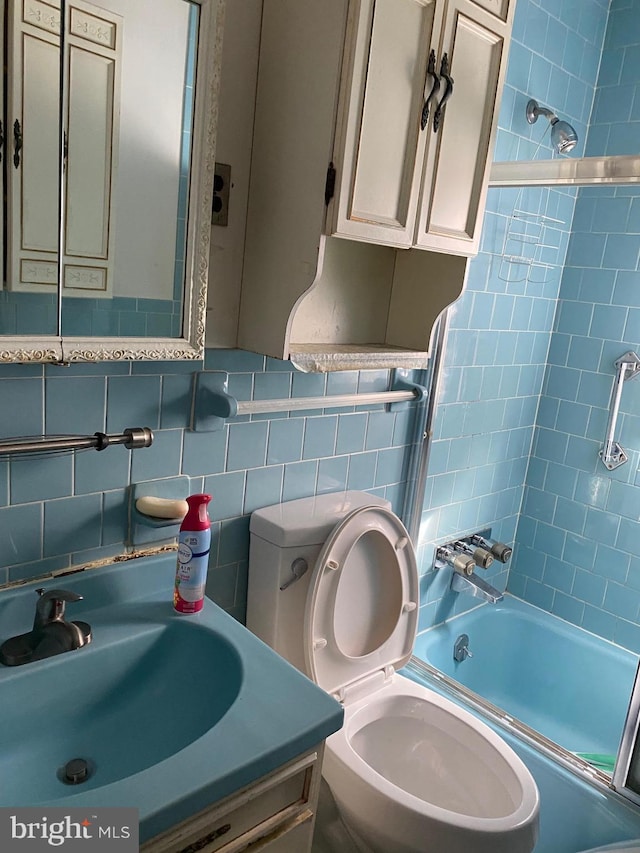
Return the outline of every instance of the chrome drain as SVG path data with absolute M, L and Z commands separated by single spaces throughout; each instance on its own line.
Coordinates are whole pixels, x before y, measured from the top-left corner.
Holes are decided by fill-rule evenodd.
M 81 784 L 89 779 L 90 771 L 89 763 L 82 758 L 73 758 L 62 769 L 62 778 L 65 783 L 74 785 Z

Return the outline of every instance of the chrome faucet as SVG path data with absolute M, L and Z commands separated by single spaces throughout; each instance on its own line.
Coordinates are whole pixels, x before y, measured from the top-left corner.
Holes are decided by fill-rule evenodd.
M 466 592 L 487 602 L 495 604 L 503 599 L 503 594 L 475 574 L 468 575 L 464 575 L 454 570 L 452 576 L 450 588 L 456 592 Z
M 8 639 L 0 647 L 0 663 L 10 666 L 15 666 L 50 657 L 61 653 L 78 649 L 92 642 L 91 627 L 84 621 L 68 621 L 64 618 L 66 602 L 82 601 L 82 596 L 68 590 L 40 588 L 36 590 L 39 596 L 36 607 L 32 631 Z

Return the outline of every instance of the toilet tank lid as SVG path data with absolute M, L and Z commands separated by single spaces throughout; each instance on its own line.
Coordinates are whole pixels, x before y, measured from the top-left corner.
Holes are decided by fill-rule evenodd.
M 362 491 L 344 491 L 300 499 L 270 506 L 254 511 L 250 520 L 250 531 L 252 535 L 259 537 L 279 547 L 291 547 L 323 544 L 326 539 L 337 523 L 349 513 L 356 509 L 367 506 L 378 506 L 391 509 L 390 501 Z

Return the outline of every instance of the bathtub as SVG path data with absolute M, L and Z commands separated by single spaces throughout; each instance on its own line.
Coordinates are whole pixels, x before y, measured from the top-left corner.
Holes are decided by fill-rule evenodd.
M 496 605 L 485 604 L 424 632 L 417 637 L 413 654 L 523 723 L 571 752 L 613 756 L 617 753 L 638 661 L 638 656 L 509 595 Z M 473 656 L 458 663 L 453 659 L 455 638 L 464 633 L 469 635 L 469 648 Z

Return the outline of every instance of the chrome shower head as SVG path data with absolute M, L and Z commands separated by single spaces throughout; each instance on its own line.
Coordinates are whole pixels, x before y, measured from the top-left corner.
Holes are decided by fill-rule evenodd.
M 527 104 L 526 111 L 526 117 L 529 124 L 535 123 L 540 115 L 544 116 L 549 120 L 551 127 L 551 142 L 554 149 L 557 153 L 562 154 L 570 152 L 576 145 L 578 141 L 578 137 L 576 131 L 568 122 L 559 120 L 556 114 L 547 108 L 539 105 L 534 99 L 530 99 Z

